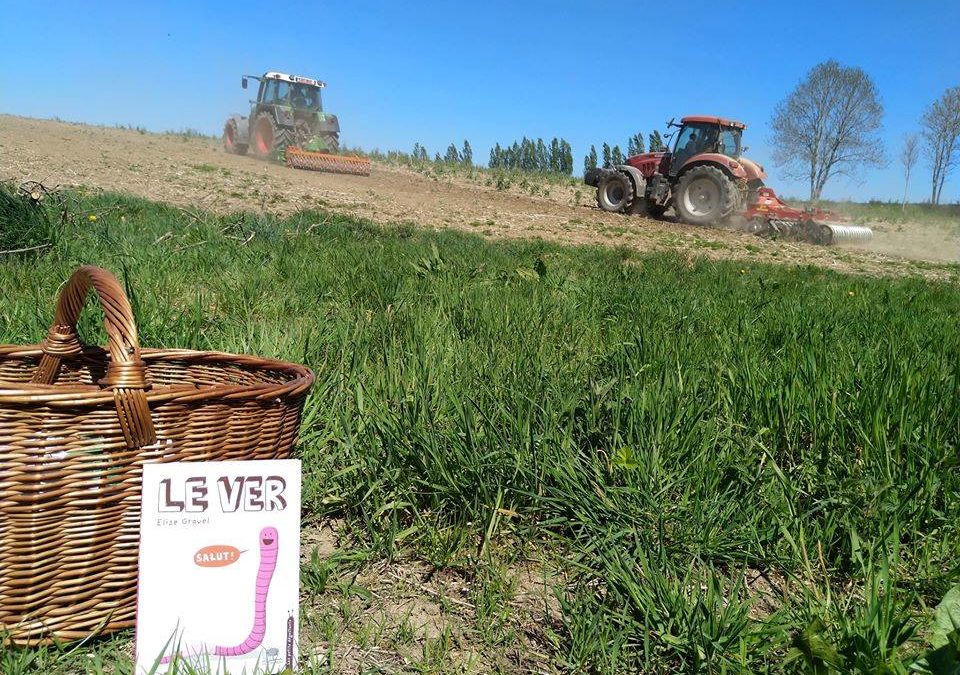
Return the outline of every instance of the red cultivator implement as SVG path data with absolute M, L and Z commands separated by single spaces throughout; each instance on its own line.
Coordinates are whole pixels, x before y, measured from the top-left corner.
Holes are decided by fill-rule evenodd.
M 870 228 L 849 223 L 839 222 L 836 214 L 819 209 L 810 209 L 802 210 L 788 205 L 778 198 L 771 188 L 763 187 L 758 190 L 756 199 L 747 208 L 744 214 L 750 231 L 759 235 L 794 240 L 806 241 L 826 245 L 848 242 L 864 242 L 871 240 L 872 232 Z

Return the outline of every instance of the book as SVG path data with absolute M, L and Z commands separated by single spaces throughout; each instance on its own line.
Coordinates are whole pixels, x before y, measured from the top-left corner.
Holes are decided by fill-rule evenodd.
M 213 674 L 265 675 L 295 670 L 297 658 L 299 575 L 301 466 L 299 460 L 257 460 L 253 461 L 195 462 L 145 464 L 143 469 L 136 638 L 136 672 L 163 674 L 177 664 Z

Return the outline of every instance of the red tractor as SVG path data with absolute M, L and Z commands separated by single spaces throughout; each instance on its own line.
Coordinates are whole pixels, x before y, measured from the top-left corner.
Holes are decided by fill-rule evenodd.
M 754 233 L 828 244 L 844 241 L 868 240 L 872 234 L 870 228 L 834 222 L 838 216 L 818 209 L 801 210 L 787 205 L 763 182 L 767 175 L 762 166 L 742 156 L 741 140 L 746 124 L 714 116 L 687 116 L 677 125 L 672 119 L 667 125 L 679 129 L 674 135 L 672 151 L 650 152 L 629 157 L 625 164 L 589 170 L 584 177 L 585 183 L 597 188 L 597 204 L 605 211 L 627 213 L 643 212 L 659 219 L 671 205 L 679 219 L 692 224 L 705 225 L 721 224 L 736 216 Z

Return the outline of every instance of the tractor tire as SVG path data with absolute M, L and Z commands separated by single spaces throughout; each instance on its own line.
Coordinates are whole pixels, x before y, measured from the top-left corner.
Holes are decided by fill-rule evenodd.
M 238 132 L 235 120 L 229 119 L 224 126 L 223 139 L 224 148 L 227 153 L 242 155 L 246 154 L 248 148 L 246 144 L 237 143 Z
M 328 147 L 328 151 L 332 154 L 338 153 L 340 148 L 339 143 L 339 134 L 335 132 L 329 133 L 322 134 L 322 138 L 324 139 Z
M 281 159 L 286 148 L 294 143 L 294 130 L 278 126 L 270 112 L 262 112 L 252 120 L 250 128 L 250 139 L 249 150 L 251 154 L 260 159 L 268 160 L 275 159 Z
M 700 225 L 711 225 L 718 224 L 736 212 L 739 205 L 740 191 L 735 183 L 719 167 L 708 165 L 700 165 L 692 168 L 681 176 L 673 202 L 675 210 L 680 219 L 688 223 Z
M 621 213 L 627 211 L 634 200 L 634 190 L 632 182 L 626 174 L 618 172 L 607 173 L 601 180 L 597 189 L 597 205 L 603 210 L 608 212 Z

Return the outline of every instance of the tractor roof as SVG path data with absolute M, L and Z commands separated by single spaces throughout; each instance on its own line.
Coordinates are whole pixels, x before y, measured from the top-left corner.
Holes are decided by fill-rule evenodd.
M 263 79 L 275 79 L 290 82 L 310 85 L 320 87 L 324 87 L 326 86 L 325 82 L 310 78 L 278 72 L 271 71 L 263 74 Z
M 704 123 L 717 124 L 721 126 L 739 129 L 745 129 L 746 125 L 740 122 L 715 116 L 688 116 L 681 119 L 681 124 L 694 123 Z

